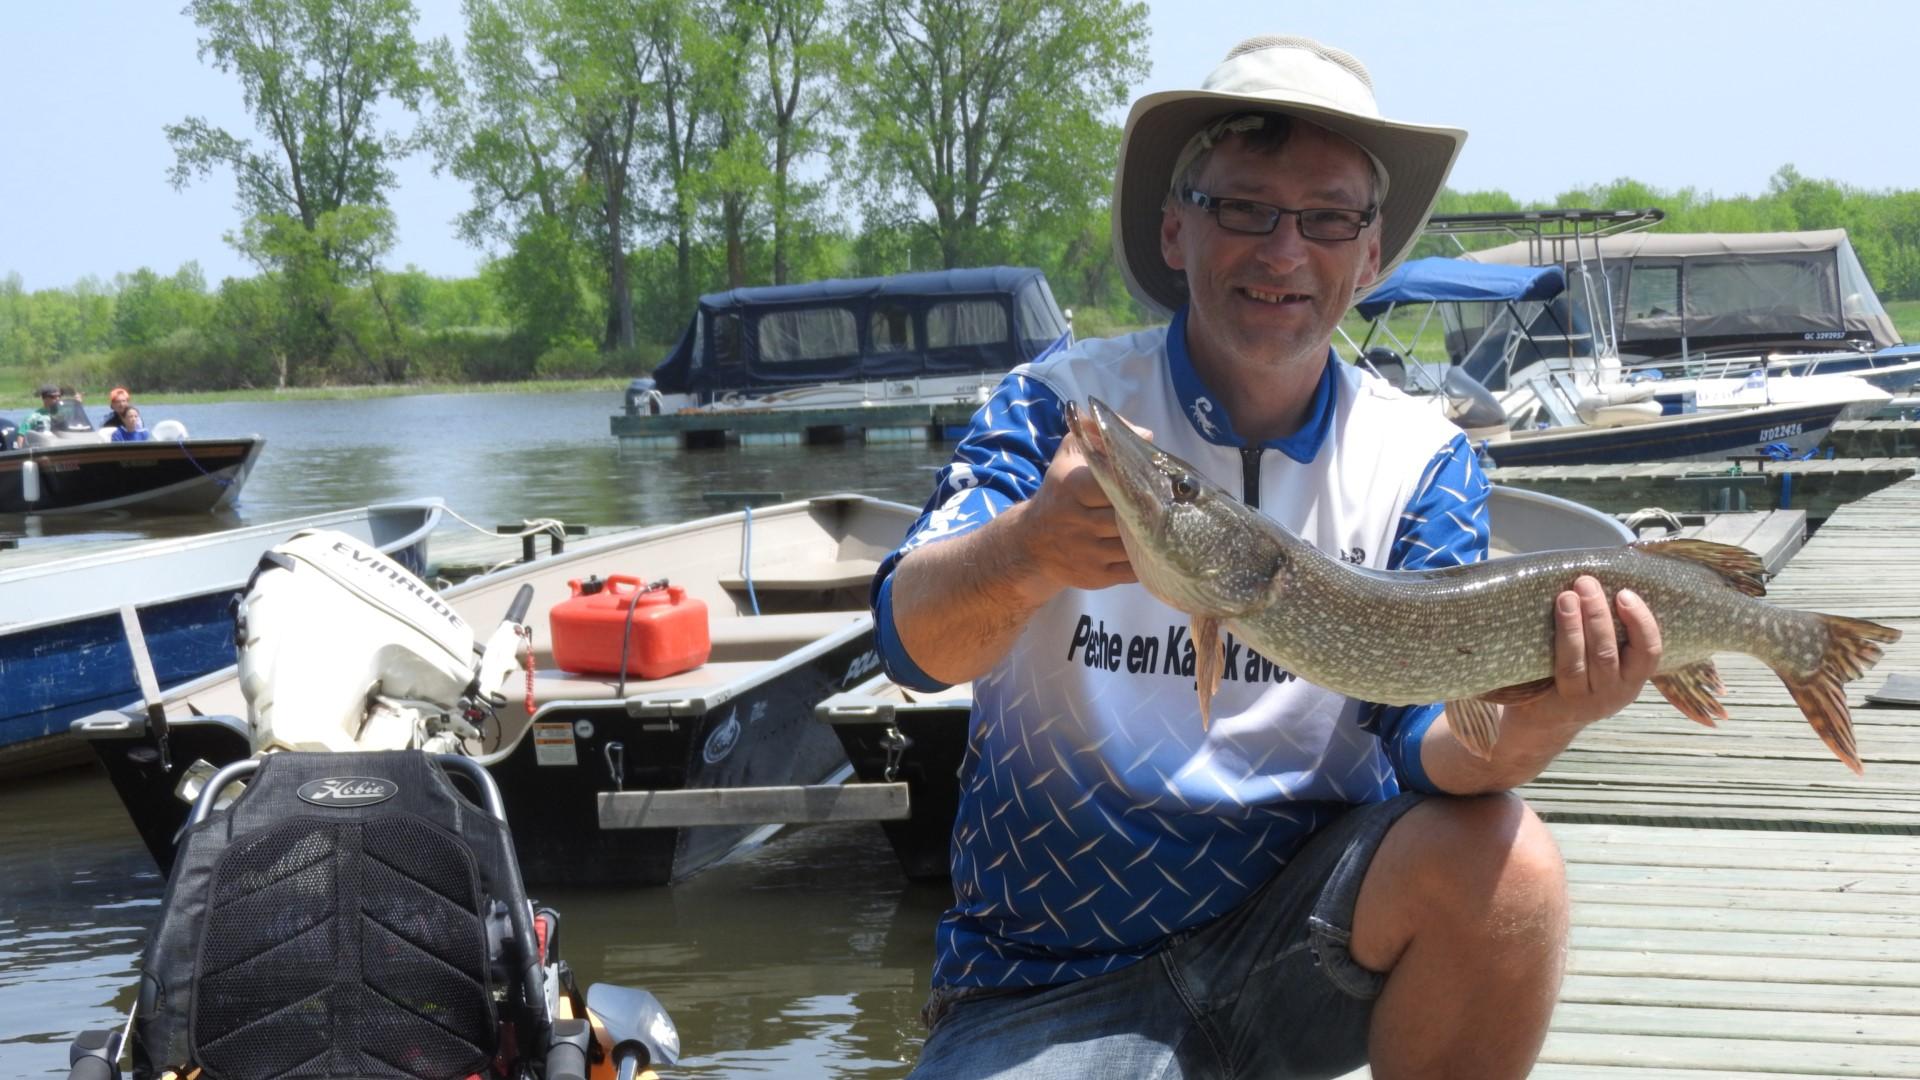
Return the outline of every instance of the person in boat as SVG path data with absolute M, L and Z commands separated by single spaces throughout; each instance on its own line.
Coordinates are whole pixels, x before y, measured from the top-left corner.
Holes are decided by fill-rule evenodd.
M 137 413 L 130 401 L 130 393 L 125 387 L 114 387 L 108 394 L 109 412 L 102 422 L 101 430 L 114 432 L 114 438 L 118 438 L 121 431 L 140 430 L 126 426 L 126 417 L 129 412 Z
M 974 704 L 950 849 L 954 902 L 938 924 L 926 1042 L 914 1076 L 1335 1076 L 1369 1063 L 1375 1076 L 1525 1076 L 1543 1041 L 1563 970 L 1568 918 L 1564 866 L 1548 830 L 1511 789 L 1535 777 L 1584 726 L 1632 702 L 1659 662 L 1659 628 L 1643 601 L 1623 591 L 1613 607 L 1592 578 L 1556 598 L 1555 687 L 1533 703 L 1510 706 L 1492 761 L 1472 757 L 1450 735 L 1443 705 L 1384 708 L 1305 684 L 1229 639 L 1210 730 L 1199 722 L 1188 621 L 1138 585 L 1109 505 L 1067 431 L 1065 406 L 1096 395 L 1212 479 L 1325 550 L 1372 569 L 1430 569 L 1485 559 L 1487 482 L 1464 435 L 1436 414 L 1332 355 L 1331 334 L 1351 302 L 1404 258 L 1418 236 L 1466 133 L 1381 119 L 1366 69 L 1348 53 L 1302 38 L 1262 37 L 1240 43 L 1198 89 L 1155 93 L 1135 103 L 1123 134 L 1114 198 L 1116 256 L 1136 297 L 1172 317 L 1167 327 L 1076 346 L 1011 372 L 971 423 L 917 523 L 877 572 L 872 600 L 883 661 L 894 680 L 922 691 L 971 680 Z
M 65 409 L 63 389 L 55 383 L 44 383 L 38 389 L 37 394 L 41 403 L 39 407 L 29 412 L 18 425 L 21 432 L 44 431 L 50 432 L 63 425 Z
M 144 426 L 137 408 L 127 404 L 125 409 L 115 414 L 113 420 L 118 422 L 110 424 L 112 433 L 109 441 L 149 441 L 151 436 Z

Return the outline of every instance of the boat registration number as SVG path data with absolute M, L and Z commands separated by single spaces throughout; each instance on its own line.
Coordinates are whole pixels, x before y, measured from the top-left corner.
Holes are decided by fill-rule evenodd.
M 1798 435 L 1803 432 L 1803 424 L 1797 422 L 1764 429 L 1759 433 L 1758 441 L 1766 442 Z
M 575 738 L 572 724 L 565 722 L 542 722 L 531 725 L 537 766 L 573 766 L 578 764 Z

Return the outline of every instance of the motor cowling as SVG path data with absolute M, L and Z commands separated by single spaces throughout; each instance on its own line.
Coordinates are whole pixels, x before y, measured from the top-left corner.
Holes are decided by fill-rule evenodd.
M 383 553 L 342 532 L 312 529 L 298 534 L 265 554 L 239 610 L 239 668 L 242 691 L 248 701 L 254 749 L 373 750 L 407 748 L 417 739 L 416 724 L 407 711 L 373 707 L 382 700 L 415 703 L 428 711 L 454 712 L 474 676 L 474 636 L 470 627 L 432 588 Z

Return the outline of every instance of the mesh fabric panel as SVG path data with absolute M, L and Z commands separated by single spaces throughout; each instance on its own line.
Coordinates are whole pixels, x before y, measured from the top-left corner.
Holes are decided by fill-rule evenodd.
M 191 1024 L 196 1060 L 217 1080 L 262 1077 L 458 1077 L 479 1071 L 491 1056 L 496 1032 L 478 879 L 471 855 L 460 839 L 411 814 L 393 814 L 361 821 L 297 817 L 247 837 L 224 852 L 214 870 Z

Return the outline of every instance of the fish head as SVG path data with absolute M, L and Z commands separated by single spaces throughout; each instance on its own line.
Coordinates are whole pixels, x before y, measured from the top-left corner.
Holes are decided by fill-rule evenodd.
M 1090 470 L 1112 504 L 1129 559 L 1143 586 L 1158 599 L 1190 615 L 1232 619 L 1272 600 L 1287 571 L 1288 555 L 1273 525 L 1179 457 L 1156 447 L 1102 401 L 1091 397 L 1086 411 L 1068 405 L 1068 422 Z

